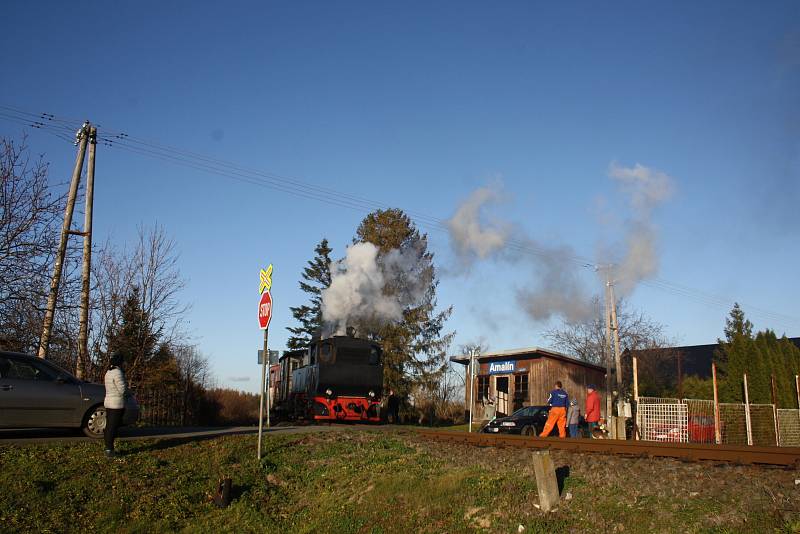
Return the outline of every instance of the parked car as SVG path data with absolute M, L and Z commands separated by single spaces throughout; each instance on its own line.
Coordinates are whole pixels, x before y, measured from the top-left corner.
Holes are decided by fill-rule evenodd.
M 538 435 L 542 430 L 546 422 L 549 406 L 528 406 L 520 409 L 509 416 L 495 419 L 488 424 L 483 428 L 483 432 L 488 433 L 493 433 L 516 434 L 529 436 L 532 435 Z
M 0 428 L 22 428 L 67 427 L 81 428 L 86 435 L 93 438 L 101 438 L 106 422 L 104 405 L 105 389 L 103 385 L 83 381 L 50 362 L 30 355 L 8 352 L 0 352 Z M 123 425 L 135 424 L 139 416 L 139 406 L 134 396 L 130 395 L 126 401 Z

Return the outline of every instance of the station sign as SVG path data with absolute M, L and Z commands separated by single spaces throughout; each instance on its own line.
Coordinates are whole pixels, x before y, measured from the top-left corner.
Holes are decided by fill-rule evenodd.
M 500 374 L 510 374 L 514 372 L 516 367 L 516 362 L 512 360 L 508 360 L 510 361 L 492 362 L 489 363 L 489 375 Z

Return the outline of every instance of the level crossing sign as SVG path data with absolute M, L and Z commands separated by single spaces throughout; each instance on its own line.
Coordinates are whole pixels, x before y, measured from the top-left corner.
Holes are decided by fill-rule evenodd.
M 260 272 L 260 292 L 261 294 L 258 309 L 258 319 L 260 329 L 265 330 L 267 329 L 271 320 L 273 304 L 270 290 L 272 283 L 271 279 L 273 268 L 271 263 L 266 270 L 262 269 Z

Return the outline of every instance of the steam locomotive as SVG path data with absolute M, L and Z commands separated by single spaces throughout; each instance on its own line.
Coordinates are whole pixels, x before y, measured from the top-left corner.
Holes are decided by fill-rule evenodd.
M 303 419 L 325 421 L 346 421 L 379 422 L 383 377 L 382 351 L 378 343 L 348 336 L 335 336 L 330 338 L 313 340 L 308 348 L 284 352 L 279 361 L 279 378 L 277 386 L 277 402 L 276 411 L 288 419 Z

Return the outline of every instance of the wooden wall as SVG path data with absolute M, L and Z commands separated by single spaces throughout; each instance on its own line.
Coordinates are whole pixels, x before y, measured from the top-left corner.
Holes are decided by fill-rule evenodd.
M 517 369 L 526 368 L 529 375 L 529 397 L 527 405 L 545 405 L 547 401 L 549 392 L 553 389 L 556 381 L 561 381 L 564 389 L 569 395 L 571 399 L 578 399 L 582 414 L 585 408 L 586 386 L 591 383 L 596 385 L 602 397 L 605 381 L 604 372 L 575 363 L 539 356 L 541 357 L 519 359 L 515 360 Z M 489 362 L 482 362 L 475 378 L 475 414 L 479 417 L 482 412 L 477 386 L 477 375 L 488 375 Z M 514 380 L 512 374 L 507 375 L 492 375 L 493 377 L 500 376 L 509 376 L 509 398 L 513 399 Z M 601 402 L 601 411 L 605 414 L 605 403 L 603 398 Z M 494 381 L 490 379 L 490 386 L 494 395 Z M 470 396 L 467 391 L 466 403 Z

